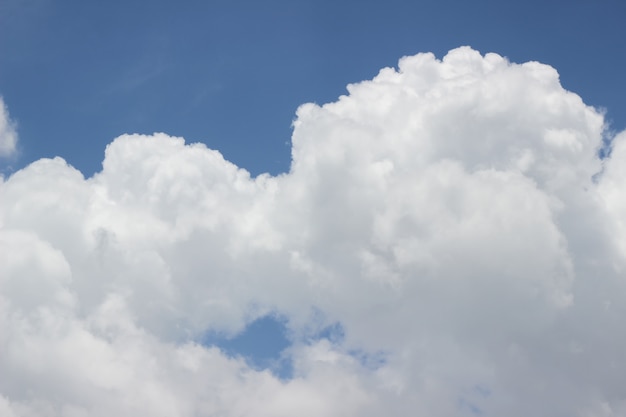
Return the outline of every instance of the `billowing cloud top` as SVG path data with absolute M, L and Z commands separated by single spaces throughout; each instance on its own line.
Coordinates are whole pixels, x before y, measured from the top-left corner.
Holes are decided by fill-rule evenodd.
M 16 151 L 18 136 L 15 127 L 15 123 L 10 119 L 8 110 L 1 96 L 0 99 L 0 157 L 5 157 L 13 155 Z
M 0 415 L 5 416 L 465 416 L 620 416 L 626 414 L 626 335 L 623 331 L 626 303 L 626 133 L 615 136 L 609 159 L 598 158 L 605 131 L 603 116 L 561 85 L 555 69 L 539 63 L 512 64 L 502 57 L 464 47 L 449 52 L 441 61 L 427 53 L 401 59 L 398 70 L 385 68 L 372 80 L 348 86 L 349 94 L 328 105 L 301 105 L 294 123 L 292 165 L 288 174 L 253 177 L 205 146 L 162 134 L 121 136 L 107 147 L 102 172 L 88 179 L 61 159 L 40 160 L 4 180 L 0 189 Z M 283 379 L 200 342 L 208 331 L 234 336 L 253 320 L 271 312 L 286 319 L 292 344 L 284 354 L 293 362 L 293 377 Z M 328 326 L 342 329 L 342 337 L 321 337 Z

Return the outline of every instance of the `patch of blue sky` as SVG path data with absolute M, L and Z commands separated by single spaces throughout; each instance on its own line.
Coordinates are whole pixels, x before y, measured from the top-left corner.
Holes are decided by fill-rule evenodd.
M 489 388 L 485 386 L 480 384 L 476 384 L 473 388 L 474 391 L 479 395 L 484 398 L 487 398 L 491 396 L 492 392 Z
M 481 416 L 484 414 L 483 413 L 482 409 L 472 402 L 467 399 L 463 397 L 460 397 L 457 403 L 459 409 L 467 414 L 469 414 L 475 416 Z
M 259 370 L 269 370 L 281 379 L 286 380 L 293 377 L 293 363 L 289 351 L 294 342 L 312 344 L 320 340 L 325 339 L 340 348 L 345 339 L 345 330 L 339 322 L 324 327 L 317 332 L 307 335 L 303 341 L 296 341 L 288 328 L 288 324 L 285 319 L 273 314 L 270 314 L 259 318 L 247 325 L 244 331 L 232 337 L 227 337 L 217 334 L 207 334 L 202 343 L 207 346 L 216 346 L 231 357 L 241 357 L 253 368 Z M 370 352 L 360 349 L 350 349 L 345 352 L 356 359 L 361 366 L 370 370 L 378 369 L 386 363 L 387 355 L 383 352 Z
M 367 369 L 372 370 L 378 369 L 386 364 L 388 355 L 385 351 L 367 352 L 363 350 L 359 349 L 357 350 L 349 350 L 348 352 L 351 356 L 359 361 L 360 365 Z
M 325 339 L 329 340 L 332 344 L 340 344 L 344 342 L 345 336 L 345 331 L 343 327 L 340 323 L 336 322 L 324 327 L 320 330 L 309 335 L 307 339 L 310 343 L 321 339 Z
M 464 395 L 460 396 L 457 401 L 457 408 L 465 415 L 481 416 L 485 415 L 484 404 L 492 395 L 492 390 L 486 385 L 478 382 L 469 389 L 465 391 Z
M 274 315 L 266 315 L 250 323 L 243 332 L 231 338 L 224 337 L 219 335 L 207 335 L 203 343 L 208 346 L 216 346 L 231 357 L 241 357 L 251 366 L 256 369 L 268 369 L 280 378 L 285 379 L 291 378 L 293 372 L 291 360 L 285 351 L 291 344 L 288 335 L 288 329 L 284 320 Z

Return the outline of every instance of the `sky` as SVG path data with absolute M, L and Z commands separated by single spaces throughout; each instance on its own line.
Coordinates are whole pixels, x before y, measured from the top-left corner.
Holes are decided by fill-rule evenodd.
M 0 0 L 0 415 L 5 416 L 410 416 L 544 416 L 609 417 L 626 415 L 626 337 L 623 332 L 626 301 L 626 111 L 623 74 L 626 6 L 620 1 L 347 1 L 185 2 Z
M 183 1 L 105 1 L 1 0 L 0 5 L 0 92 L 20 133 L 19 155 L 10 165 L 4 162 L 4 172 L 12 172 L 42 157 L 62 156 L 87 176 L 101 170 L 104 146 L 120 134 L 166 132 L 219 150 L 226 158 L 256 175 L 265 172 L 275 174 L 289 170 L 291 125 L 297 107 L 305 102 L 327 103 L 346 93 L 346 85 L 374 77 L 382 67 L 394 67 L 402 56 L 431 51 L 440 58 L 452 48 L 468 45 L 484 53 L 495 52 L 515 62 L 540 61 L 558 68 L 563 86 L 585 98 L 586 104 L 606 108 L 616 130 L 626 128 L 623 88 L 625 5 L 619 0 L 529 1 L 369 1 Z

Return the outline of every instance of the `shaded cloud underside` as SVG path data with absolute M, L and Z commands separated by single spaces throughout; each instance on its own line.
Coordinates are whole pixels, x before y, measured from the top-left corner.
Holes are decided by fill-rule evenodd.
M 441 61 L 427 53 L 401 59 L 398 69 L 385 68 L 372 80 L 348 86 L 349 94 L 323 106 L 305 104 L 298 109 L 293 135 L 292 164 L 289 174 L 253 177 L 222 158 L 219 152 L 163 134 L 121 136 L 107 147 L 102 171 L 88 180 L 60 158 L 36 162 L 0 182 L 0 415 L 5 416 L 401 416 L 528 415 L 616 416 L 626 414 L 626 336 L 623 331 L 626 301 L 626 133 L 615 136 L 610 159 L 598 158 L 605 131 L 603 116 L 561 87 L 556 70 L 538 63 L 514 64 L 495 54 L 482 55 L 467 47 L 451 51 Z M 270 312 L 286 318 L 292 343 L 286 353 L 293 362 L 294 377 L 284 382 L 268 371 L 251 369 L 243 360 L 197 342 L 209 331 L 234 336 L 252 321 Z M 341 338 L 311 338 L 335 322 L 344 330 Z M 385 356 L 373 366 L 361 358 Z

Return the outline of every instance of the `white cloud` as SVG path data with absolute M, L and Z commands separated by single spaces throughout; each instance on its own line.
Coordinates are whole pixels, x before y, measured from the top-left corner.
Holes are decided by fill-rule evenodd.
M 1 96 L 0 99 L 0 157 L 7 157 L 13 155 L 16 151 L 18 137 L 15 125 L 15 123 L 10 119 L 8 110 Z
M 288 174 L 254 178 L 204 146 L 164 135 L 124 135 L 108 145 L 102 171 L 88 180 L 61 159 L 38 161 L 0 182 L 0 370 L 0 410 L 6 415 L 95 416 L 115 415 L 332 416 L 428 415 L 433 416 L 496 415 L 518 416 L 537 415 L 611 416 L 624 414 L 626 391 L 623 323 L 625 300 L 626 232 L 624 217 L 626 134 L 616 136 L 611 157 L 603 161 L 596 156 L 604 133 L 603 116 L 560 86 L 556 70 L 538 63 L 514 64 L 497 55 L 458 48 L 439 61 L 429 53 L 401 59 L 398 70 L 384 69 L 372 80 L 348 86 L 350 94 L 323 106 L 303 104 L 294 123 L 292 168 Z M 294 362 L 294 378 L 285 381 L 198 342 L 206 331 L 235 334 L 256 318 L 273 311 L 287 319 L 293 342 L 288 351 Z M 310 337 L 334 322 L 342 326 L 344 338 L 314 340 Z

